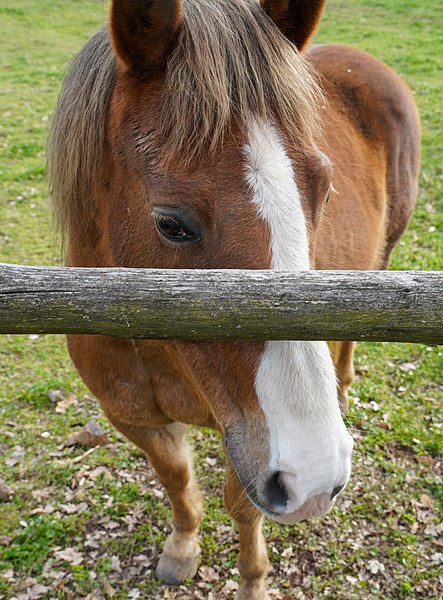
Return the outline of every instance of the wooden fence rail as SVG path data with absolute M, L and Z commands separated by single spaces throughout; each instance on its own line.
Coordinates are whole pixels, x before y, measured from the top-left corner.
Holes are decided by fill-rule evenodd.
M 315 271 L 295 273 L 267 271 L 202 270 L 108 269 L 37 267 L 0 264 L 0 333 L 64 333 L 99 334 L 128 338 L 203 340 L 250 340 L 285 339 L 312 340 L 316 339 L 347 340 L 399 341 L 443 344 L 443 272 L 397 271 Z

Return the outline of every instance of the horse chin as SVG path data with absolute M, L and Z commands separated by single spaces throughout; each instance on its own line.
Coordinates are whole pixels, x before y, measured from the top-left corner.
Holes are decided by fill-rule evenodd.
M 325 493 L 313 497 L 308 500 L 299 508 L 291 512 L 270 517 L 279 523 L 287 525 L 303 520 L 322 516 L 328 513 L 334 505 L 334 501 L 330 499 L 329 495 Z

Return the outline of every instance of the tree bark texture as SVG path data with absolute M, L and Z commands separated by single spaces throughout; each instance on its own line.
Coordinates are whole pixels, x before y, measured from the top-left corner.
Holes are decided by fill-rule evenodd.
M 59 333 L 98 334 L 127 338 L 201 340 L 358 340 L 418 342 L 429 344 L 443 344 L 443 272 L 397 271 L 319 271 L 297 272 L 220 270 L 158 270 L 154 269 L 39 267 L 0 264 L 0 333 Z

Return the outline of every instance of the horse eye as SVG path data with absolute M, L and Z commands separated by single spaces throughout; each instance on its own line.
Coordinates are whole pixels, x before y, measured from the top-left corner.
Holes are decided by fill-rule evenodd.
M 324 201 L 324 204 L 327 205 L 329 201 L 330 197 L 331 187 L 329 187 Z
M 175 243 L 190 242 L 198 241 L 200 238 L 199 234 L 191 229 L 188 225 L 181 222 L 175 215 L 160 213 L 154 213 L 155 224 L 158 232 L 167 240 Z

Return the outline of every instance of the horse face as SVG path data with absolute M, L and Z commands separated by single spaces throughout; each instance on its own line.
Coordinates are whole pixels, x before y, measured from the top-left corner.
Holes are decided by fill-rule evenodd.
M 312 148 L 303 152 L 287 151 L 288 144 L 274 125 L 253 122 L 243 138 L 239 135 L 227 140 L 216 161 L 209 161 L 189 171 L 171 163 L 163 167 L 144 151 L 146 138 L 136 133 L 130 144 L 125 134 L 116 136 L 115 154 L 123 165 L 131 165 L 131 173 L 116 173 L 116 178 L 125 185 L 110 185 L 119 192 L 114 196 L 111 244 L 117 265 L 163 268 L 225 268 L 299 270 L 309 269 L 314 259 L 315 233 L 329 189 L 329 166 L 327 160 Z M 198 343 L 177 342 L 173 345 L 179 361 L 190 369 L 199 397 L 204 397 L 210 412 L 224 435 L 227 452 L 237 474 L 250 499 L 260 510 L 283 523 L 323 513 L 332 506 L 333 499 L 349 478 L 352 441 L 343 423 L 338 405 L 334 370 L 326 342 Z M 140 122 L 142 115 L 132 115 L 130 120 Z M 120 243 L 131 232 L 130 243 Z
M 109 136 L 112 165 L 109 187 L 109 240 L 115 264 L 122 266 L 185 268 L 222 268 L 306 270 L 314 263 L 315 234 L 329 190 L 330 177 L 328 160 L 308 140 L 302 145 L 274 122 L 252 116 L 240 125 L 234 121 L 217 148 L 190 165 L 169 151 L 166 156 L 162 148 L 158 124 L 164 116 L 164 60 L 157 51 L 147 54 L 145 37 L 132 45 L 128 40 L 130 28 L 123 31 L 120 24 L 128 17 L 119 13 L 119 26 L 113 27 L 114 43 L 120 67 L 117 83 L 111 103 Z M 223 434 L 228 455 L 239 479 L 253 504 L 264 513 L 283 523 L 325 513 L 349 478 L 352 440 L 345 428 L 339 411 L 334 368 L 325 342 L 197 343 L 176 342 L 173 347 L 179 363 L 187 372 L 197 398 L 204 399 L 208 411 Z M 154 14 L 157 21 L 163 13 L 162 31 L 169 30 L 171 43 L 179 29 L 180 15 L 171 11 L 172 2 L 168 2 L 168 12 Z M 140 71 L 149 68 L 149 77 L 140 75 Z M 146 66 L 146 55 L 155 62 Z M 144 17 L 143 24 L 153 21 Z

